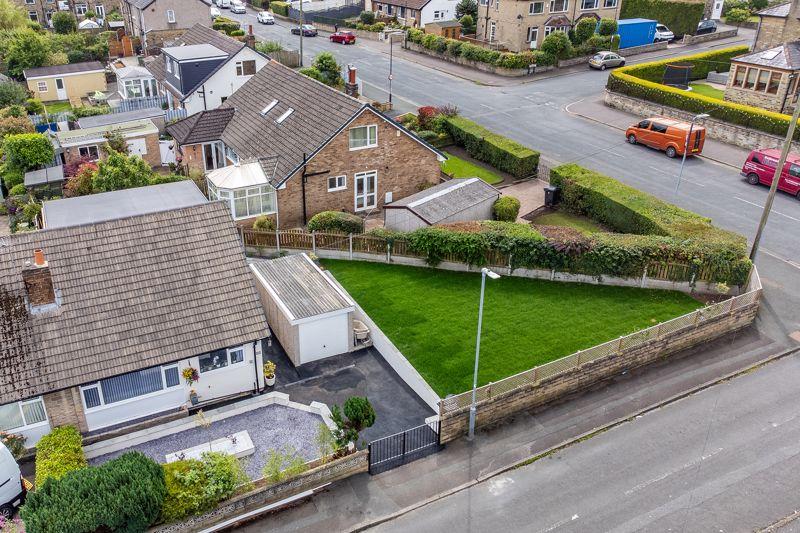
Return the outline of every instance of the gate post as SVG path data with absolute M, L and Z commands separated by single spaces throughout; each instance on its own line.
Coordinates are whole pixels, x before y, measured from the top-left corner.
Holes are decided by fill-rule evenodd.
M 371 441 L 368 445 L 368 472 L 371 476 L 372 474 L 372 444 Z

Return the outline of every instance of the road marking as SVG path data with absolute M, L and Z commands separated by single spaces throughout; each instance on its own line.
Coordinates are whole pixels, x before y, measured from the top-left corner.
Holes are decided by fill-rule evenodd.
M 628 496 L 645 488 L 653 484 L 661 481 L 684 470 L 691 468 L 708 459 L 714 456 L 723 450 L 723 448 L 719 448 L 708 454 L 692 460 L 681 466 L 667 472 L 661 475 L 641 483 L 626 491 L 624 494 Z
M 734 196 L 735 199 L 759 208 L 763 210 L 764 206 L 741 198 L 737 196 Z M 789 215 L 787 215 L 772 208 L 771 212 L 798 222 L 800 222 L 800 219 L 794 217 Z
M 572 517 L 561 520 L 544 529 L 539 531 L 539 533 L 547 533 L 556 529 L 566 524 L 579 518 L 579 514 L 574 514 Z
M 783 262 L 796 269 L 800 269 L 800 263 L 784 258 L 762 247 L 758 250 L 778 260 Z

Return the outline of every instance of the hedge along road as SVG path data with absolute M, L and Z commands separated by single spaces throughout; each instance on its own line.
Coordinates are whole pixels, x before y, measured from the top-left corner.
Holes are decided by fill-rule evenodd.
M 675 200 L 673 193 L 680 161 L 667 159 L 662 153 L 639 146 L 628 146 L 621 131 L 568 114 L 564 109 L 569 103 L 603 94 L 608 73 L 586 69 L 574 73 L 506 87 L 483 86 L 395 56 L 393 63 L 393 100 L 398 111 L 414 110 L 415 106 L 455 104 L 463 115 L 484 126 L 541 152 L 546 161 L 575 162 L 713 219 L 718 226 L 744 234 L 752 241 L 766 196 L 766 188 L 747 185 L 735 169 L 706 159 L 691 158 L 687 160 L 679 196 Z M 776 199 L 757 262 L 764 282 L 768 304 L 763 307 L 759 324 L 766 333 L 781 342 L 794 343 L 788 336 L 796 331 L 800 341 L 800 318 L 795 311 L 800 303 L 800 202 L 780 192 Z M 388 43 L 364 42 L 346 46 L 329 42 L 326 34 L 303 40 L 307 61 L 320 51 L 331 50 L 341 64 L 353 63 L 365 85 L 365 93 L 371 98 L 385 100 L 388 71 Z M 290 35 L 291 22 L 279 21 L 273 26 L 258 25 L 251 11 L 246 15 L 226 15 L 254 24 L 254 31 L 260 40 L 278 40 L 288 47 L 297 48 L 298 37 Z M 674 56 L 732 45 L 730 40 L 670 50 Z M 631 63 L 665 57 L 662 51 L 637 57 Z

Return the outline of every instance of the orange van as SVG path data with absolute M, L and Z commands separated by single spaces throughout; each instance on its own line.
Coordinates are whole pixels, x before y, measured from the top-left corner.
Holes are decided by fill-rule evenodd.
M 626 136 L 629 143 L 634 144 L 642 144 L 665 152 L 668 157 L 683 156 L 690 127 L 689 123 L 663 117 L 656 117 L 643 120 L 637 124 L 630 126 L 626 131 Z M 699 155 L 702 151 L 706 131 L 704 127 L 696 125 L 692 128 L 688 145 L 689 149 L 687 155 Z

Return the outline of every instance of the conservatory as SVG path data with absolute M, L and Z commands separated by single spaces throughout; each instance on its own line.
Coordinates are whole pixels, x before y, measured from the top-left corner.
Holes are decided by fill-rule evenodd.
M 256 217 L 263 214 L 273 214 L 277 212 L 277 203 L 276 192 L 265 170 L 263 161 L 251 161 L 219 168 L 210 172 L 206 176 L 208 195 L 211 200 L 220 200 L 229 205 L 234 220 L 239 220 Z

